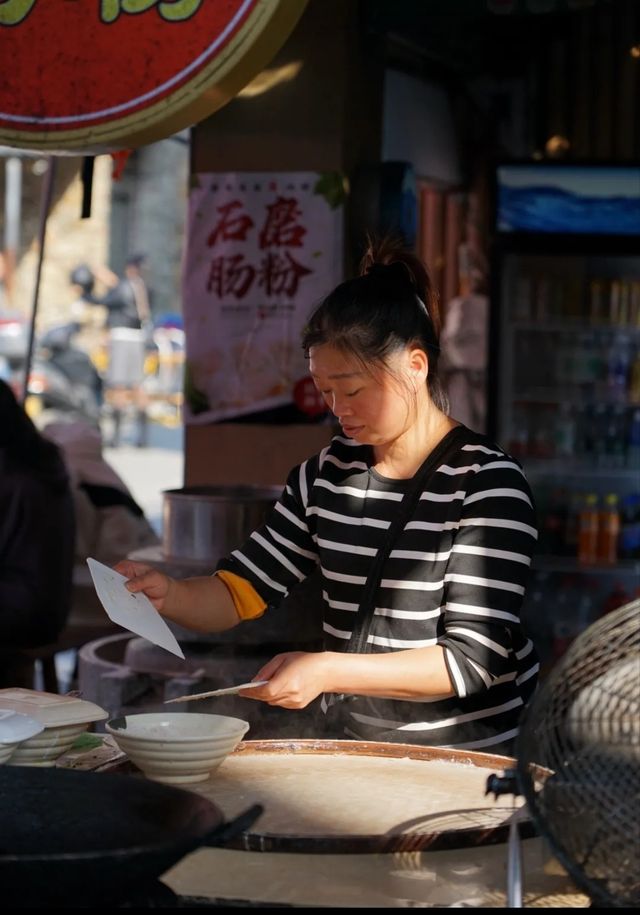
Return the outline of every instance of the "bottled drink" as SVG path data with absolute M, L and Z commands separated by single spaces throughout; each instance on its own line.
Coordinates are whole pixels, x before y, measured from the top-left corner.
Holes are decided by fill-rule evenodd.
M 609 345 L 605 337 L 599 336 L 596 340 L 594 346 L 592 368 L 592 373 L 595 380 L 593 389 L 595 398 L 606 398 L 608 391 Z
M 606 312 L 606 294 L 604 282 L 600 280 L 592 280 L 589 285 L 589 317 L 591 324 L 598 325 L 604 323 Z
M 609 303 L 609 322 L 613 325 L 618 325 L 622 323 L 621 321 L 622 315 L 622 283 L 618 280 L 611 281 Z
M 582 404 L 577 407 L 575 452 L 577 459 L 582 466 L 592 467 L 596 464 L 594 425 L 594 413 L 593 408 L 589 405 Z
M 625 462 L 627 467 L 640 472 L 640 408 L 634 410 L 631 416 L 628 431 L 626 447 Z
M 555 556 L 561 555 L 563 551 L 564 538 L 566 526 L 566 495 L 562 489 L 556 489 L 552 491 L 544 518 L 542 534 L 542 546 L 546 553 Z
M 584 501 L 578 516 L 578 561 L 587 564 L 596 562 L 598 555 L 598 531 L 599 523 L 598 498 L 595 493 L 587 493 L 584 497 Z
M 579 513 L 581 508 L 582 498 L 580 493 L 573 491 L 570 495 L 565 522 L 564 541 L 564 547 L 563 552 L 565 556 L 576 558 L 578 554 L 578 535 Z
M 624 407 L 618 405 L 608 411 L 604 445 L 605 457 L 604 466 L 615 469 L 621 469 L 625 467 L 626 435 L 626 420 Z
M 629 371 L 628 400 L 630 404 L 636 404 L 640 405 L 640 347 L 636 352 Z
M 631 363 L 628 337 L 621 335 L 616 335 L 610 346 L 607 361 L 607 393 L 610 400 L 615 403 L 625 403 L 627 397 Z
M 573 457 L 575 452 L 576 440 L 576 420 L 570 404 L 564 401 L 560 406 L 556 419 L 555 428 L 555 456 L 568 458 Z
M 640 493 L 631 493 L 622 498 L 621 511 L 619 545 L 619 558 L 625 560 L 631 560 L 640 558 Z
M 552 425 L 549 420 L 549 410 L 546 409 L 539 412 L 531 422 L 532 439 L 530 442 L 530 456 L 540 459 L 548 459 L 552 457 L 554 452 L 553 429 Z
M 597 560 L 605 564 L 612 564 L 618 561 L 618 543 L 620 531 L 620 516 L 618 508 L 618 495 L 611 493 L 605 497 L 603 508 L 600 513 L 598 525 L 598 537 Z
M 599 403 L 590 411 L 590 417 L 592 421 L 591 436 L 591 453 L 594 465 L 599 468 L 607 466 L 607 457 L 606 440 L 609 427 L 607 410 L 605 404 Z
M 636 281 L 632 281 L 631 284 L 629 309 L 630 307 L 629 323 L 634 327 L 640 327 L 640 282 Z

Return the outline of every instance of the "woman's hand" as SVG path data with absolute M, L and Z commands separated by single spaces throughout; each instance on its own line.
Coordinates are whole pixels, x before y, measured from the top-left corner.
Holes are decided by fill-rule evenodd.
M 200 633 L 221 632 L 234 627 L 240 622 L 231 594 L 225 584 L 215 575 L 196 576 L 177 580 L 144 563 L 124 559 L 113 568 L 127 578 L 126 587 L 132 593 L 143 592 L 162 616 L 184 627 Z
M 128 578 L 125 587 L 132 593 L 142 592 L 146 595 L 157 610 L 162 612 L 167 602 L 167 598 L 171 590 L 173 579 L 148 564 L 127 560 L 122 560 L 113 569 Z
M 253 679 L 270 681 L 264 686 L 239 692 L 240 696 L 262 701 L 272 705 L 293 709 L 300 709 L 305 707 L 319 695 L 328 690 L 327 681 L 330 652 L 287 652 L 276 656 L 260 669 Z

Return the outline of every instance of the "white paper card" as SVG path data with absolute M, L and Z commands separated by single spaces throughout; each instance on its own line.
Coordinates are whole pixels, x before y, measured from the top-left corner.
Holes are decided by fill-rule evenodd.
M 88 558 L 87 562 L 97 594 L 109 618 L 115 623 L 184 659 L 184 655 L 175 637 L 164 620 L 147 597 L 141 593 L 131 593 L 125 588 L 126 577 L 92 558 Z
M 230 695 L 234 695 L 245 689 L 256 688 L 267 684 L 269 680 L 262 680 L 260 681 L 252 681 L 234 686 L 196 694 L 185 695 L 168 700 L 165 700 L 165 704 L 177 703 L 198 700 L 206 698 Z

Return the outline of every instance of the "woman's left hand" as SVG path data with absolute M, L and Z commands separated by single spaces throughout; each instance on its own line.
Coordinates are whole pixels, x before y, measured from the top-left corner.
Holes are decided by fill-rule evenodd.
M 300 709 L 305 707 L 327 688 L 326 683 L 329 652 L 288 652 L 275 656 L 256 673 L 254 680 L 269 680 L 265 686 L 239 692 L 240 696 L 265 702 L 271 705 L 292 709 Z

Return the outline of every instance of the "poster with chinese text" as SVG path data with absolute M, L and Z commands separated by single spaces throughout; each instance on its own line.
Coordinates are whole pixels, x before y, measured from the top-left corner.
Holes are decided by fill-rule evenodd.
M 342 279 L 342 206 L 331 206 L 323 194 L 315 192 L 321 175 L 314 173 L 229 173 L 196 174 L 190 194 L 188 232 L 183 281 L 183 303 L 187 353 L 184 417 L 187 424 L 221 421 L 289 404 L 294 400 L 294 391 L 308 390 L 308 365 L 300 344 L 301 330 L 313 309 Z

